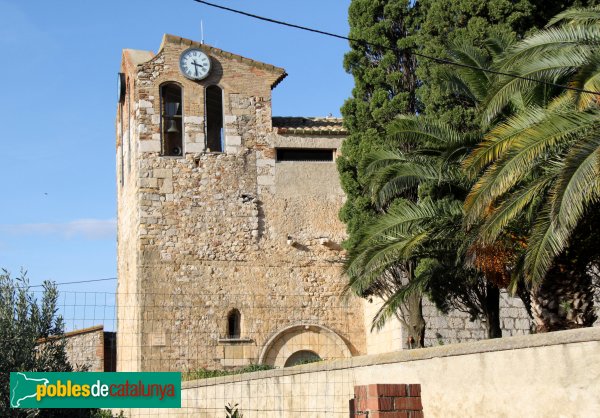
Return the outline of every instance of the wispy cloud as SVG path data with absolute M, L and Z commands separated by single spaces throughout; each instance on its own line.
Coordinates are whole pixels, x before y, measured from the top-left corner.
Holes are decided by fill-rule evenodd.
M 68 238 L 81 237 L 91 240 L 105 239 L 116 237 L 116 219 L 100 220 L 102 219 L 80 219 L 64 223 L 44 223 L 0 225 L 0 231 L 16 235 L 57 235 Z

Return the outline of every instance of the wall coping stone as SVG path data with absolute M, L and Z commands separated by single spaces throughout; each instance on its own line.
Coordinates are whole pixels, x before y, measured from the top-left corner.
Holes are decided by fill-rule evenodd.
M 182 389 L 212 386 L 243 381 L 247 381 L 325 371 L 416 361 L 446 357 L 513 350 L 588 342 L 600 342 L 600 327 L 592 327 L 528 335 L 524 335 L 445 345 L 411 350 L 402 350 L 381 354 L 358 356 L 346 359 L 331 360 L 309 364 L 270 370 L 182 382 Z

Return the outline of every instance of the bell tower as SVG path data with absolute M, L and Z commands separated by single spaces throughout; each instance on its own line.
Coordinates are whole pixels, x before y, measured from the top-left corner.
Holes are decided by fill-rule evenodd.
M 125 49 L 122 56 L 117 123 L 118 259 L 118 371 L 190 370 L 197 368 L 223 369 L 258 363 L 282 367 L 292 358 L 305 358 L 307 351 L 322 358 L 346 357 L 364 352 L 364 334 L 361 301 L 341 298 L 345 282 L 339 271 L 343 257 L 339 243 L 344 239 L 344 227 L 336 217 L 343 198 L 334 161 L 344 135 L 340 120 L 333 118 L 271 118 L 271 91 L 286 75 L 285 70 L 179 37 L 165 34 L 158 53 Z M 295 338 L 298 346 L 284 346 Z

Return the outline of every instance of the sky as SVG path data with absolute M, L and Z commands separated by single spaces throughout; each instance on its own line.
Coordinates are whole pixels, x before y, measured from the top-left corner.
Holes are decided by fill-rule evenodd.
M 191 0 L 155 0 L 99 1 L 63 0 L 59 2 L 0 0 L 0 80 L 4 81 L 0 97 L 2 202 L 0 206 L 0 266 L 17 275 L 21 269 L 27 270 L 32 286 L 49 279 L 58 283 L 116 278 L 115 116 L 117 105 L 117 80 L 122 48 L 158 51 L 164 32 L 200 41 L 202 21 L 206 44 L 243 56 L 285 68 L 289 76 L 273 91 L 273 116 L 339 116 L 340 105 L 351 95 L 352 79 L 342 68 L 343 54 L 349 50 L 347 42 L 255 20 L 208 7 Z M 220 4 L 252 13 L 344 35 L 348 35 L 347 12 L 350 0 L 315 0 L 293 1 L 269 0 L 213 0 Z M 62 292 L 115 292 L 116 280 L 59 286 Z

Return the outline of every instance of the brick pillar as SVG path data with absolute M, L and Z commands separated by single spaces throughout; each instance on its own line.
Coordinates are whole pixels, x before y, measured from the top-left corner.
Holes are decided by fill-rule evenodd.
M 350 418 L 423 418 L 421 398 L 421 389 L 420 384 L 371 384 L 373 385 L 357 386 L 354 387 L 354 398 L 350 400 Z

